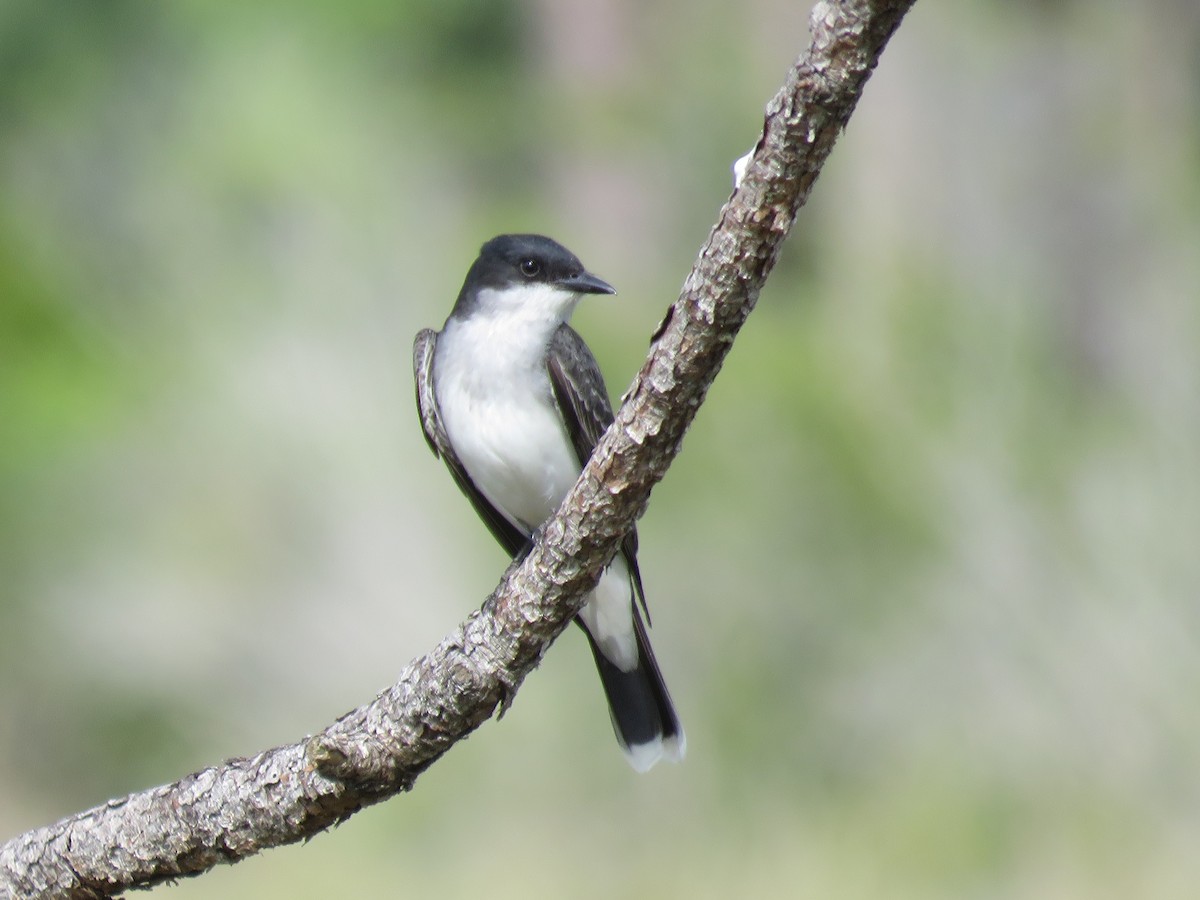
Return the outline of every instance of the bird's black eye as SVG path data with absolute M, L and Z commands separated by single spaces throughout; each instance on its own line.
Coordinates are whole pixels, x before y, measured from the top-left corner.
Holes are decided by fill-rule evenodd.
M 530 258 L 526 258 L 521 261 L 519 265 L 520 270 L 523 275 L 529 278 L 533 278 L 540 274 L 541 270 L 541 265 L 536 259 Z

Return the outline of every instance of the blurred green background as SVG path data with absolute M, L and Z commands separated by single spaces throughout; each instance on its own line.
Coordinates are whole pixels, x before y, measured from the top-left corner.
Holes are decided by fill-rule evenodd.
M 618 754 L 585 644 L 574 630 L 555 646 L 502 723 L 490 722 L 423 777 L 413 793 L 362 813 L 334 832 L 157 893 L 183 898 L 744 896 L 1058 898 L 1193 897 L 1200 874 L 1200 303 L 1200 7 L 1188 0 L 1041 2 L 922 0 L 897 34 L 800 220 L 779 266 L 640 528 L 657 647 L 690 735 L 689 760 L 637 778 Z M 221 760 L 298 739 L 372 696 L 490 592 L 506 561 L 421 440 L 411 393 L 410 338 L 421 326 L 440 325 L 480 242 L 503 230 L 540 230 L 559 238 L 622 292 L 576 314 L 619 395 L 729 191 L 729 164 L 756 140 L 763 107 L 806 42 L 807 3 L 349 1 L 339 4 L 5 0 L 0 22 L 0 838 Z

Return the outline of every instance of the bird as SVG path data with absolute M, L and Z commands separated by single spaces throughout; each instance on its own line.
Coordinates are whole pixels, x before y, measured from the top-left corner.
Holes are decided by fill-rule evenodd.
M 482 244 L 440 333 L 426 327 L 415 336 L 413 353 L 417 406 L 425 439 L 501 546 L 514 560 L 529 551 L 535 531 L 552 515 L 575 482 L 614 415 L 600 367 L 583 339 L 567 322 L 583 296 L 616 294 L 614 287 L 588 271 L 571 251 L 549 237 L 536 234 L 503 234 Z M 687 740 L 648 638 L 649 618 L 637 556 L 637 529 L 629 532 L 575 619 L 585 633 L 597 667 L 617 741 L 635 771 L 645 772 L 660 761 L 681 761 Z

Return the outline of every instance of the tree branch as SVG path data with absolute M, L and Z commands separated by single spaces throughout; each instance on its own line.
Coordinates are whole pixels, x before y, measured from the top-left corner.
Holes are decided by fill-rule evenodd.
M 408 665 L 395 685 L 310 739 L 203 770 L 170 785 L 132 794 L 19 836 L 0 847 L 0 898 L 102 898 L 232 863 L 267 848 L 305 839 L 366 807 L 407 789 L 431 763 L 507 704 L 553 640 L 566 628 L 676 455 L 684 435 L 777 258 L 782 243 L 887 42 L 914 0 L 821 0 L 810 16 L 813 40 L 767 108 L 763 132 L 740 184 L 724 207 L 677 300 L 670 308 L 615 420 L 560 510 L 545 526 L 528 557 L 511 567 L 486 603 L 431 652 Z

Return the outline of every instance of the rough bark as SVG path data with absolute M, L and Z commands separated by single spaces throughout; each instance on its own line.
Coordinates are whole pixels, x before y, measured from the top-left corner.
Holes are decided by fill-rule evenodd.
M 0 847 L 0 898 L 100 898 L 202 872 L 219 863 L 232 863 L 267 848 L 307 838 L 369 805 L 411 788 L 417 776 L 456 743 L 505 706 L 556 636 L 564 630 L 621 540 L 645 508 L 652 487 L 663 477 L 742 323 L 750 313 L 784 239 L 886 43 L 914 0 L 821 0 L 811 14 L 812 42 L 767 108 L 764 129 L 741 184 L 729 199 L 674 304 L 670 307 L 611 427 L 558 513 L 547 524 L 526 559 L 512 565 L 485 604 L 432 651 L 408 665 L 397 684 L 311 738 L 203 770 L 171 784 L 121 798 L 19 836 Z

